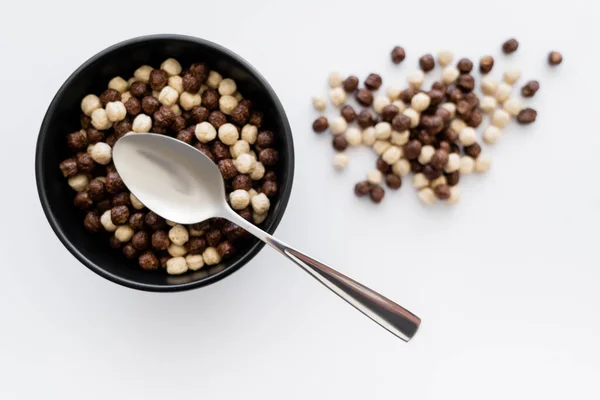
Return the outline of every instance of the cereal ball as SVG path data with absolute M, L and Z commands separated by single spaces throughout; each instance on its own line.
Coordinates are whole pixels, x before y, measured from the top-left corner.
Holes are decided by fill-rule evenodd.
M 77 161 L 73 158 L 69 158 L 60 163 L 59 166 L 64 177 L 71 177 L 76 175 L 78 171 L 77 165 Z
M 100 100 L 103 106 L 104 104 L 104 107 L 107 103 L 121 100 L 121 93 L 116 90 L 112 89 L 106 89 L 100 96 Z
M 240 174 L 235 177 L 232 182 L 232 188 L 235 190 L 241 189 L 246 191 L 251 189 L 252 187 L 252 180 L 248 175 Z
M 443 175 L 442 175 L 437 178 L 431 181 L 430 183 L 430 187 L 434 189 L 441 185 L 447 185 L 447 181 L 445 176 Z
M 400 46 L 396 46 L 392 49 L 391 54 L 391 58 L 393 63 L 395 64 L 399 64 L 405 59 L 406 55 L 404 48 Z
M 435 152 L 435 148 L 431 145 L 427 145 L 422 147 L 419 155 L 418 158 L 419 163 L 423 165 L 428 164 L 433 156 Z
M 132 116 L 136 116 L 141 113 L 142 110 L 141 103 L 137 98 L 133 97 L 132 97 L 127 100 L 124 102 L 125 108 L 127 113 Z
M 232 244 L 228 241 L 225 241 L 220 243 L 217 247 L 217 251 L 223 260 L 227 259 L 234 255 L 236 250 Z
M 341 73 L 337 72 L 331 72 L 328 77 L 328 82 L 330 87 L 332 88 L 336 88 L 341 87 L 344 80 L 344 78 Z
M 131 240 L 133 248 L 137 250 L 144 250 L 148 248 L 150 244 L 150 238 L 148 232 L 144 231 L 137 231 L 133 236 Z
M 235 161 L 234 159 L 234 164 L 238 172 L 243 174 L 247 174 L 251 172 L 253 167 L 254 167 L 255 162 L 251 155 L 246 153 L 247 154 L 241 154 Z
M 410 164 L 408 160 L 404 159 L 401 159 L 392 165 L 392 172 L 397 175 L 401 177 L 407 176 L 410 172 Z
M 398 99 L 403 89 L 403 87 L 399 84 L 395 84 L 390 86 L 386 89 L 386 94 L 391 102 Z
M 372 170 L 367 173 L 367 181 L 372 184 L 377 185 L 381 184 L 383 180 L 383 177 L 381 171 L 374 169 L 376 170 Z
M 367 77 L 364 82 L 364 86 L 369 90 L 373 90 L 371 91 L 377 90 L 381 87 L 382 83 L 382 79 L 381 76 L 375 73 L 370 73 Z
M 186 255 L 187 253 L 187 249 L 183 246 L 178 245 L 174 244 L 170 244 L 167 250 L 169 254 L 173 257 L 182 257 Z
M 403 115 L 407 116 L 410 120 L 410 127 L 413 128 L 417 127 L 419 123 L 420 119 L 420 113 L 415 110 L 412 108 L 407 108 L 403 113 Z
M 458 134 L 460 134 L 464 128 L 465 129 L 467 127 L 465 122 L 463 120 L 457 119 L 455 119 L 451 122 L 450 127 L 450 128 Z
M 367 107 L 372 105 L 373 101 L 373 94 L 368 90 L 363 88 L 358 90 L 355 96 L 356 99 L 358 103 L 362 105 Z M 359 120 L 359 125 L 360 123 L 360 118 Z M 332 91 L 334 90 L 336 89 L 332 89 Z M 345 97 L 344 100 L 345 102 Z
M 89 155 L 86 151 L 85 153 L 79 153 L 76 157 L 77 171 L 82 172 L 89 172 L 94 166 L 94 161 L 90 154 Z
M 179 256 L 168 259 L 166 269 L 168 274 L 173 275 L 179 275 L 184 273 L 188 271 L 188 266 L 186 261 L 184 257 Z
M 75 207 L 82 209 L 86 209 L 90 208 L 93 204 L 93 201 L 87 191 L 80 191 L 82 192 L 77 192 L 77 193 L 74 199 L 74 203 Z
M 382 160 L 389 165 L 392 165 L 399 161 L 402 155 L 402 149 L 396 146 L 392 146 L 386 150 L 382 155 Z
M 216 248 L 214 247 L 209 247 L 203 252 L 202 256 L 205 264 L 208 265 L 213 265 L 217 264 L 221 262 L 221 257 Z
M 162 88 L 158 97 L 159 102 L 165 106 L 169 107 L 174 105 L 176 104 L 179 97 L 179 93 L 176 90 L 169 86 L 166 86 Z
M 267 212 L 269 210 L 270 206 L 270 202 L 268 198 L 264 193 L 261 193 L 251 198 L 251 203 L 253 211 L 259 214 L 263 214 Z
M 435 151 L 430 161 L 431 165 L 435 168 L 440 169 L 444 168 L 448 161 L 449 159 L 449 155 L 447 150 L 441 148 L 436 150 Z
M 375 127 L 375 138 L 379 140 L 385 140 L 390 138 L 392 130 L 390 123 L 386 122 L 379 122 Z
M 387 150 L 391 147 L 391 143 L 389 141 L 381 140 L 376 140 L 373 145 L 373 149 L 377 155 L 381 155 Z
M 91 156 L 95 162 L 102 165 L 106 165 L 110 163 L 112 159 L 112 148 L 107 144 L 103 142 L 99 142 L 94 145 L 91 152 Z
M 105 130 L 111 128 L 111 123 L 107 115 L 106 110 L 101 108 L 93 111 L 91 115 L 91 122 L 93 127 L 99 130 Z
M 345 153 L 339 152 L 334 155 L 333 160 L 333 165 L 335 169 L 340 170 L 344 169 L 348 165 L 349 159 L 347 155 Z
M 88 116 L 91 116 L 94 111 L 98 109 L 102 108 L 102 105 L 99 98 L 95 95 L 91 94 L 85 96 L 82 100 L 81 104 L 81 108 L 83 113 Z
M 231 179 L 235 177 L 238 173 L 233 160 L 229 159 L 223 159 L 218 162 L 218 166 L 221 173 L 224 179 Z
M 248 142 L 244 140 L 238 140 L 234 145 L 230 147 L 230 153 L 232 158 L 236 159 L 239 155 L 250 152 L 250 146 Z
M 312 103 L 314 107 L 317 111 L 323 111 L 326 109 L 327 101 L 325 97 L 321 95 L 317 96 L 312 97 Z
M 373 104 L 373 109 L 374 109 L 376 113 L 380 114 L 385 106 L 389 105 L 391 102 L 387 96 L 379 96 L 374 99 Z
M 171 242 L 177 245 L 182 246 L 189 240 L 189 234 L 187 229 L 182 225 L 177 224 L 170 229 L 168 235 Z
M 512 91 L 512 86 L 508 84 L 503 82 L 503 83 L 499 84 L 496 90 L 495 95 L 496 100 L 501 103 L 505 101 L 510 95 Z
M 446 203 L 449 204 L 453 205 L 458 203 L 460 199 L 460 188 L 457 186 L 453 186 L 451 187 L 450 188 L 450 196 L 446 199 Z
M 362 142 L 368 146 L 372 146 L 375 142 L 376 141 L 375 128 L 373 127 L 368 127 L 362 131 Z
M 510 68 L 505 71 L 505 72 L 503 77 L 505 82 L 512 85 L 518 81 L 521 75 L 521 71 L 517 68 Z
M 503 108 L 509 115 L 514 116 L 518 115 L 521 110 L 521 103 L 519 99 L 514 97 L 506 100 L 503 105 Z
M 265 174 L 265 169 L 264 165 L 260 162 L 255 162 L 249 175 L 252 180 L 259 180 L 263 178 Z
M 347 128 L 347 124 L 348 125 L 346 121 L 343 117 L 339 116 L 331 120 L 330 125 L 330 129 L 333 134 L 340 134 L 344 133 Z
M 355 91 L 358 87 L 359 83 L 359 78 L 353 75 L 349 75 L 342 83 L 342 87 L 347 93 L 351 93 Z
M 396 107 L 399 113 L 404 112 L 406 109 L 407 108 L 405 103 L 401 100 L 394 100 L 392 103 L 392 105 Z
M 256 126 L 250 124 L 246 124 L 242 129 L 241 134 L 241 139 L 245 141 L 250 144 L 254 144 L 256 141 L 258 134 L 258 130 Z
M 183 80 L 181 76 L 170 76 L 168 80 L 168 86 L 169 86 L 177 91 L 180 95 L 185 91 L 183 85 Z
M 537 112 L 535 109 L 529 108 L 525 108 L 519 112 L 516 119 L 519 124 L 529 124 L 535 122 L 535 121 L 537 117 Z
M 221 141 L 225 144 L 229 146 L 233 146 L 238 141 L 239 135 L 237 128 L 233 124 L 227 123 L 221 126 L 218 130 L 218 136 Z
M 458 171 L 461 165 L 461 159 L 458 153 L 450 153 L 448 156 L 448 160 L 444 168 L 444 170 L 448 173 L 455 172 L 453 171 Z
M 492 125 L 487 127 L 484 131 L 482 136 L 485 143 L 490 144 L 495 144 L 501 137 L 502 133 L 500 129 L 497 127 Z
M 421 87 L 423 83 L 424 79 L 424 72 L 420 69 L 408 74 L 407 79 L 410 86 L 411 87 L 417 89 Z
M 346 130 L 346 131 L 344 135 L 345 138 L 348 143 L 352 146 L 356 146 L 362 143 L 362 134 L 359 128 L 355 127 L 351 127 Z
M 175 59 L 173 58 L 168 58 L 160 65 L 160 69 L 166 72 L 170 76 L 178 75 L 182 72 L 182 68 L 180 63 Z
M 489 170 L 491 162 L 491 158 L 489 156 L 485 155 L 481 155 L 475 160 L 474 171 L 480 173 L 486 172 Z
M 155 98 L 151 96 L 147 96 L 143 97 L 141 102 L 142 110 L 147 114 L 153 114 L 157 111 L 158 111 L 161 106 L 161 103 Z
M 208 122 L 202 122 L 197 124 L 195 128 L 195 135 L 198 140 L 203 143 L 207 143 L 215 139 L 217 135 L 216 129 Z M 135 120 L 134 123 L 135 125 Z
M 448 103 L 443 103 L 440 107 L 445 110 L 448 111 L 450 120 L 451 119 L 454 118 L 456 111 L 456 106 L 454 103 L 446 102 Z
M 69 178 L 68 181 L 69 186 L 74 190 L 78 192 L 85 190 L 88 186 L 89 181 L 87 176 L 84 174 L 78 174 Z
M 223 79 L 221 75 L 218 72 L 214 71 L 210 71 L 207 78 L 206 83 L 208 87 L 213 89 L 217 89 L 220 83 Z
M 128 82 L 119 76 L 113 78 L 109 81 L 108 88 L 115 90 L 116 90 L 121 93 L 123 93 L 127 91 L 128 87 Z
M 150 271 L 158 269 L 159 263 L 159 261 L 153 252 L 149 251 L 148 251 L 138 257 L 138 262 L 141 269 L 148 271 Z
M 469 146 L 476 142 L 476 133 L 474 129 L 470 127 L 465 127 L 459 134 L 459 140 L 463 146 Z
M 428 186 L 429 185 L 429 181 L 426 176 L 422 173 L 416 173 L 413 178 L 413 186 L 418 189 L 421 189 Z
M 483 96 L 480 102 L 480 108 L 485 112 L 490 113 L 492 112 L 496 109 L 497 105 L 497 101 L 495 97 L 490 96 L 486 95 L 487 96 Z
M 106 116 L 110 122 L 115 122 L 123 120 L 127 116 L 127 111 L 124 104 L 120 101 L 115 102 L 111 102 L 107 103 L 106 108 Z
M 444 84 L 448 85 L 454 83 L 460 75 L 460 71 L 454 66 L 448 65 L 450 66 L 445 67 L 442 72 L 442 80 Z
M 171 245 L 169 237 L 167 233 L 161 230 L 156 230 L 152 235 L 151 240 L 151 244 L 154 249 L 159 250 L 165 250 Z
M 258 225 L 265 221 L 268 215 L 267 213 L 261 214 L 260 214 L 253 212 L 252 215 L 252 220 L 254 223 L 254 224 Z
M 218 91 L 221 96 L 228 96 L 232 95 L 236 92 L 237 88 L 235 81 L 229 78 L 228 78 L 221 80 L 221 81 L 218 86 Z
M 109 232 L 113 232 L 117 229 L 116 225 L 112 222 L 111 216 L 111 212 L 112 211 L 108 210 L 104 212 L 100 218 L 100 221 L 105 230 Z
M 494 113 L 492 117 L 492 125 L 497 127 L 500 128 L 505 128 L 508 123 L 510 119 L 510 115 L 505 111 L 501 109 L 497 109 Z
M 140 67 L 134 72 L 134 76 L 136 80 L 147 84 L 150 78 L 150 75 L 153 69 L 151 66 L 145 65 Z
M 238 189 L 230 193 L 229 198 L 230 203 L 231 207 L 235 210 L 241 210 L 249 206 L 250 200 L 248 192 L 246 190 Z
M 204 260 L 202 256 L 203 255 L 197 254 L 194 255 L 190 254 L 185 257 L 185 261 L 189 270 L 196 271 L 200 269 L 204 266 Z
M 475 161 L 472 157 L 468 156 L 462 156 L 460 162 L 460 166 L 459 171 L 461 175 L 467 175 L 473 172 L 475 163 Z
M 235 108 L 236 108 L 238 104 L 238 100 L 231 96 L 222 96 L 219 100 L 219 107 L 220 111 L 227 115 L 230 115 Z
M 430 97 L 425 93 L 420 92 L 415 95 L 411 100 L 411 106 L 415 111 L 420 112 L 426 110 L 429 106 L 431 102 Z
M 445 67 L 449 65 L 452 61 L 454 57 L 453 53 L 451 51 L 447 50 L 443 50 L 438 53 L 438 63 L 443 67 Z
M 116 228 L 115 233 L 115 238 L 121 242 L 121 243 L 125 243 L 130 241 L 132 238 L 134 234 L 134 230 L 130 227 L 127 225 L 123 225 Z
M 330 90 L 329 94 L 331 102 L 337 107 L 345 103 L 347 98 L 347 94 L 344 90 L 344 89 L 340 87 L 337 87 Z
M 132 129 L 134 132 L 141 133 L 145 133 L 149 132 L 152 127 L 152 119 L 147 115 L 143 114 L 139 114 L 134 120 L 132 125 Z
M 563 59 L 563 57 L 561 53 L 557 51 L 553 51 L 549 53 L 548 58 L 548 63 L 552 66 L 560 65 L 562 63 Z
M 111 210 L 111 218 L 112 222 L 116 225 L 121 225 L 126 224 L 129 218 L 129 211 L 126 205 L 121 205 L 119 206 L 113 207 Z
M 191 110 L 193 107 L 198 106 L 201 104 L 201 98 L 200 94 L 194 94 L 187 92 L 182 92 L 179 98 L 179 102 L 182 108 L 187 111 L 187 110 Z
M 425 187 L 418 191 L 418 198 L 423 204 L 428 205 L 433 205 L 436 201 L 436 196 L 432 188 Z
M 400 146 L 402 146 L 409 142 L 410 132 L 406 130 L 402 132 L 391 131 L 391 135 L 390 142 L 395 145 Z
M 484 94 L 490 96 L 488 95 L 493 95 L 496 91 L 498 87 L 498 80 L 492 76 L 488 75 L 481 80 L 481 89 Z
M 94 212 L 88 212 L 85 217 L 84 220 L 84 225 L 85 229 L 93 233 L 95 233 L 99 232 L 102 228 L 103 227 L 101 223 L 100 219 L 96 213 Z
M 166 225 L 171 226 L 169 227 L 173 227 L 177 225 L 178 225 L 178 224 L 174 222 L 169 220 L 165 220 Z

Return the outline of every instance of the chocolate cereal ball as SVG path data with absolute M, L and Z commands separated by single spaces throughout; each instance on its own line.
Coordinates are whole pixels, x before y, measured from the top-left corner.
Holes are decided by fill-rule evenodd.
M 150 271 L 158 269 L 159 263 L 159 262 L 156 256 L 153 252 L 149 251 L 148 251 L 139 256 L 138 261 L 139 265 L 143 270 Z

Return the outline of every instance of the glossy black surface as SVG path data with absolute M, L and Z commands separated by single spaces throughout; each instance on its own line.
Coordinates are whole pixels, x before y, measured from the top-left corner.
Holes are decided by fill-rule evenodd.
M 99 53 L 87 61 L 71 75 L 59 90 L 49 107 L 41 127 L 36 148 L 35 171 L 39 197 L 46 216 L 52 228 L 60 240 L 73 255 L 94 272 L 114 282 L 136 289 L 152 291 L 176 291 L 196 288 L 219 280 L 240 268 L 259 252 L 265 244 L 253 238 L 249 247 L 221 266 L 211 269 L 207 268 L 181 276 L 168 276 L 165 272 L 149 273 L 134 267 L 120 252 L 110 249 L 105 238 L 89 233 L 84 229 L 82 214 L 76 210 L 72 204 L 74 193 L 58 168 L 59 163 L 68 156 L 65 141 L 66 134 L 79 129 L 80 101 L 88 93 L 100 94 L 106 87 L 109 80 L 116 75 L 128 79 L 138 67 L 145 64 L 158 67 L 163 60 L 170 57 L 178 59 L 184 68 L 192 62 L 208 62 L 213 69 L 235 80 L 240 92 L 265 114 L 263 129 L 268 129 L 277 133 L 280 162 L 277 170 L 280 189 L 277 198 L 272 201 L 269 217 L 262 226 L 268 233 L 273 233 L 284 213 L 291 191 L 294 169 L 294 154 L 291 130 L 285 112 L 272 88 L 252 66 L 236 54 L 218 45 L 198 38 L 175 35 L 155 35 L 136 38 L 115 45 Z

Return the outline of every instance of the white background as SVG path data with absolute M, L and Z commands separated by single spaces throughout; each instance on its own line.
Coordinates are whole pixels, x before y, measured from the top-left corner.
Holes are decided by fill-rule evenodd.
M 15 2 L 12 11 L 4 10 L 0 30 L 1 134 L 2 225 L 0 243 L 2 266 L 0 297 L 0 399 L 307 399 L 316 398 L 345 399 L 598 399 L 600 366 L 600 266 L 598 250 L 600 215 L 599 163 L 598 6 L 592 1 L 546 2 L 506 1 L 323 1 L 133 2 L 104 0 L 99 2 Z M 149 33 L 185 33 L 213 40 L 239 53 L 261 71 L 281 98 L 294 132 L 297 162 L 294 190 L 278 236 L 399 302 L 423 318 L 422 330 L 407 345 L 369 321 L 272 250 L 266 248 L 245 268 L 213 286 L 185 293 L 159 294 L 132 291 L 100 278 L 78 263 L 59 243 L 43 216 L 34 184 L 34 145 L 43 115 L 54 94 L 70 73 L 89 57 L 117 41 Z M 381 72 L 385 82 L 402 82 L 422 54 L 450 47 L 458 56 L 478 57 L 489 52 L 498 58 L 497 75 L 507 59 L 500 54 L 500 44 L 511 35 L 521 40 L 519 50 L 507 62 L 523 68 L 523 79 L 538 78 L 542 87 L 531 103 L 539 110 L 538 122 L 526 129 L 512 124 L 497 147 L 483 149 L 494 157 L 490 173 L 462 180 L 463 201 L 455 207 L 421 207 L 409 182 L 378 206 L 352 195 L 353 184 L 374 166 L 375 157 L 368 149 L 352 149 L 350 167 L 340 174 L 332 171 L 330 139 L 314 135 L 309 127 L 317 114 L 310 106 L 310 96 L 326 92 L 326 74 L 333 69 L 363 77 L 370 72 Z M 388 53 L 396 43 L 404 46 L 409 56 L 401 67 L 392 66 Z M 553 71 L 545 64 L 548 50 L 560 49 L 566 61 Z

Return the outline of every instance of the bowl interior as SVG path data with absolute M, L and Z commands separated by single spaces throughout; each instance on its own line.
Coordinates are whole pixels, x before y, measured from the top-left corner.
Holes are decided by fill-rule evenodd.
M 274 231 L 284 212 L 290 194 L 293 177 L 293 145 L 289 124 L 283 109 L 271 87 L 253 68 L 237 55 L 215 44 L 191 37 L 162 35 L 134 39 L 118 44 L 99 53 L 80 67 L 63 85 L 49 107 L 41 129 L 36 151 L 36 176 L 41 202 L 49 222 L 63 244 L 83 263 L 97 273 L 115 282 L 138 289 L 162 291 L 170 291 L 188 289 L 208 284 L 220 279 L 239 268 L 254 256 L 264 244 L 254 239 L 246 248 L 240 249 L 234 258 L 222 264 L 180 276 L 167 276 L 164 271 L 150 273 L 135 267 L 135 263 L 125 259 L 120 250 L 114 250 L 109 247 L 106 238 L 88 232 L 83 226 L 83 214 L 72 205 L 74 193 L 58 168 L 59 163 L 69 156 L 65 142 L 66 134 L 80 129 L 80 101 L 88 93 L 100 94 L 106 88 L 109 80 L 117 75 L 128 79 L 139 66 L 147 64 L 157 68 L 165 58 L 174 57 L 185 67 L 194 62 L 208 62 L 211 68 L 235 80 L 241 93 L 255 104 L 255 108 L 262 111 L 265 115 L 263 129 L 270 129 L 276 134 L 281 160 L 276 170 L 278 174 L 279 194 L 272 202 L 270 214 L 262 226 L 270 234 Z

